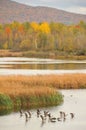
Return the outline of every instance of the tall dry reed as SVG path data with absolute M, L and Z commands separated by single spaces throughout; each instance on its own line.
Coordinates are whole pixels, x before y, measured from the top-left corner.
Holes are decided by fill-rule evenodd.
M 18 91 L 20 89 L 30 88 L 29 87 L 36 89 L 33 87 L 37 86 L 35 87 L 40 86 L 42 90 L 44 86 L 45 88 L 50 87 L 54 87 L 58 89 L 71 89 L 86 88 L 86 74 L 66 74 L 62 75 L 45 75 L 41 76 L 43 75 L 31 76 L 1 76 L 0 79 L 0 92 L 3 87 L 4 90 L 4 86 L 6 90 L 7 88 L 7 87 L 11 86 L 11 92 L 14 85 L 16 91 Z

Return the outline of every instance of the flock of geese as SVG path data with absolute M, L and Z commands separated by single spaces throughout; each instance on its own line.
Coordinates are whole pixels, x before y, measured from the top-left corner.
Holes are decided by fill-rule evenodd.
M 71 120 L 72 119 L 75 117 L 75 114 L 73 113 L 66 114 L 65 112 L 61 111 L 59 113 L 59 117 L 57 117 L 57 118 L 52 115 L 49 111 L 44 111 L 46 110 L 43 111 L 39 109 L 37 109 L 36 112 L 37 118 L 41 118 L 39 119 L 43 122 L 41 123 L 45 123 L 47 119 L 49 122 L 53 122 L 60 121 L 58 122 L 65 121 L 66 121 L 68 115 L 69 115 Z M 29 110 L 25 112 L 22 111 L 24 110 L 20 110 L 20 114 L 21 118 L 23 116 L 25 116 L 25 121 L 27 122 L 31 117 L 32 119 L 32 114 Z

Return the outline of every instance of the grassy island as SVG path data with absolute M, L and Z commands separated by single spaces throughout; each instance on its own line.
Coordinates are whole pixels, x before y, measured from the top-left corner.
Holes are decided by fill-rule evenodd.
M 26 76 L 1 76 L 0 79 L 0 108 L 20 108 L 26 108 L 37 107 L 48 106 L 59 105 L 63 100 L 63 96 L 59 93 L 58 89 L 82 89 L 86 88 L 86 74 L 67 74 L 63 75 L 48 75 Z
M 59 105 L 63 100 L 62 95 L 56 90 L 58 89 L 56 89 L 51 86 L 46 86 L 48 85 L 44 86 L 45 85 L 41 86 L 40 84 L 34 84 L 34 81 L 31 81 L 31 77 L 19 76 L 10 76 L 6 77 L 0 77 L 0 108 L 7 109 L 18 109 L 22 108 L 22 109 L 26 108 L 41 107 L 48 106 Z

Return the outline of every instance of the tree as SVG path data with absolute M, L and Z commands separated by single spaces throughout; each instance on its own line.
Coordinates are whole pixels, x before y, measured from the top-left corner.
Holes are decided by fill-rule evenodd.
M 31 44 L 29 39 L 27 40 L 23 40 L 20 44 L 19 48 L 22 50 L 26 50 L 26 51 L 30 49 L 31 49 Z
M 6 27 L 5 30 L 5 31 L 6 32 L 8 39 L 11 33 L 11 28 L 10 27 Z
M 46 22 L 45 22 L 40 25 L 39 30 L 43 33 L 49 34 L 50 32 L 50 28 L 48 23 Z

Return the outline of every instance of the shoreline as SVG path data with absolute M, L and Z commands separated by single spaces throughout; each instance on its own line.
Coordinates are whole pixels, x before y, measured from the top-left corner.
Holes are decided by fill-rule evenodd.
M 66 60 L 64 59 L 73 60 L 86 60 L 86 55 L 76 55 L 70 54 L 63 52 L 58 51 L 56 52 L 52 51 L 54 52 L 47 52 L 43 51 L 45 52 L 39 51 L 21 51 L 17 52 L 19 51 L 5 50 L 0 50 L 0 57 L 21 57 L 36 58 L 43 58 L 47 59 L 45 58 L 54 59 L 59 59 Z

